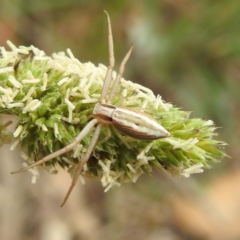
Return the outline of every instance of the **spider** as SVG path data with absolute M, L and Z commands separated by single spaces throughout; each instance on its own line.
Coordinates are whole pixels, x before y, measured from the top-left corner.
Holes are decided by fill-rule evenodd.
M 101 94 L 99 102 L 95 106 L 93 112 L 93 119 L 87 124 L 73 141 L 72 143 L 57 151 L 26 167 L 11 173 L 13 174 L 23 172 L 29 169 L 47 162 L 65 153 L 70 151 L 90 133 L 96 125 L 95 131 L 85 154 L 77 166 L 70 186 L 61 206 L 62 207 L 68 199 L 78 179 L 84 165 L 88 161 L 100 135 L 101 127 L 108 125 L 112 125 L 117 129 L 127 135 L 136 139 L 143 140 L 153 140 L 170 136 L 169 132 L 155 120 L 151 117 L 147 115 L 131 109 L 118 107 L 111 104 L 111 102 L 115 94 L 121 78 L 124 72 L 125 65 L 132 53 L 133 45 L 129 50 L 123 59 L 120 65 L 119 71 L 110 88 L 113 70 L 115 62 L 113 46 L 113 41 L 110 17 L 108 13 L 104 11 L 107 17 L 108 29 L 108 39 L 109 61 L 109 66 L 107 70 Z

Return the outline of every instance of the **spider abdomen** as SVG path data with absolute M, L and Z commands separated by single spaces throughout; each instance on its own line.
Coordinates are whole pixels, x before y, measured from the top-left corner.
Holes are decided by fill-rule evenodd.
M 130 136 L 137 139 L 144 140 L 152 140 L 166 137 L 170 137 L 170 133 L 161 125 L 154 119 L 147 115 L 127 108 L 117 108 L 113 111 L 112 118 L 112 123 L 117 129 Z

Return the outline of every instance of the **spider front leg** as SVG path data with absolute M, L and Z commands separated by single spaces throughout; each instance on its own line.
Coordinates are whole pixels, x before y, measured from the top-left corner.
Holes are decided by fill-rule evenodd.
M 105 103 L 106 98 L 107 94 L 111 81 L 112 77 L 112 73 L 115 63 L 114 51 L 113 48 L 114 48 L 113 43 L 112 31 L 111 27 L 111 23 L 109 15 L 106 10 L 105 12 L 107 16 L 108 26 L 108 39 L 109 57 L 109 64 L 105 78 L 104 82 L 100 99 L 100 103 Z
M 114 81 L 114 82 L 109 95 L 107 101 L 108 104 L 110 104 L 112 100 L 112 99 L 116 93 L 117 88 L 119 84 L 121 78 L 124 72 L 125 68 L 125 66 L 131 54 L 133 47 L 132 45 L 122 61 L 120 65 L 118 74 L 115 80 Z
M 109 65 L 104 82 L 104 83 L 100 99 L 100 103 L 105 103 L 107 99 L 107 103 L 110 104 L 112 99 L 115 94 L 121 78 L 124 72 L 125 66 L 131 54 L 133 47 L 132 45 L 131 47 L 122 61 L 120 65 L 119 71 L 117 76 L 114 82 L 110 92 L 108 98 L 107 97 L 107 95 L 110 85 L 112 77 L 112 73 L 114 66 L 115 62 L 113 40 L 111 25 L 111 23 L 109 15 L 106 11 L 103 12 L 105 12 L 107 16 L 108 26 L 108 37 L 109 57 Z

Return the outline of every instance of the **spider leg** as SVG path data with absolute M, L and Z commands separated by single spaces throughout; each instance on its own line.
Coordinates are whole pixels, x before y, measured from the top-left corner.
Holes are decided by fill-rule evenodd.
M 88 123 L 85 127 L 73 141 L 73 142 L 61 149 L 51 154 L 36 162 L 32 164 L 27 167 L 21 169 L 17 171 L 11 172 L 11 174 L 14 174 L 26 171 L 27 170 L 34 167 L 45 163 L 65 153 L 70 151 L 86 136 L 99 121 L 96 119 L 94 119 Z
M 120 65 L 119 71 L 117 76 L 116 79 L 115 79 L 112 87 L 108 98 L 107 103 L 111 103 L 111 101 L 116 92 L 118 86 L 121 78 L 124 72 L 125 68 L 125 66 L 131 54 L 133 47 L 133 45 L 132 45 L 122 61 Z
M 111 24 L 110 18 L 107 12 L 105 11 L 103 12 L 105 12 L 107 16 L 108 26 L 108 39 L 109 57 L 109 66 L 107 70 L 106 76 L 104 82 L 100 99 L 100 103 L 104 103 L 106 98 L 107 94 L 111 81 L 113 68 L 114 68 L 115 61 L 114 54 L 114 50 L 112 33 Z
M 112 135 L 111 132 L 110 128 L 106 128 L 107 134 L 104 138 L 97 142 L 97 145 L 100 145 L 107 141 L 111 136 Z
M 103 124 L 100 123 L 96 128 L 93 136 L 86 152 L 84 156 L 78 164 L 77 167 L 76 171 L 74 174 L 71 185 L 64 199 L 62 204 L 61 205 L 62 208 L 68 199 L 72 191 L 75 186 L 81 172 L 84 165 L 89 159 L 94 147 L 95 147 L 97 141 L 99 137 L 101 128 L 102 128 Z

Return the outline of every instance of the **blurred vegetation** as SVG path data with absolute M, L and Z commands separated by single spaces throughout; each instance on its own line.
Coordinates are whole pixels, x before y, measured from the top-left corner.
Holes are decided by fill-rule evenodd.
M 225 159 L 221 165 L 224 172 L 239 166 L 240 112 L 240 30 L 239 26 L 240 20 L 240 0 L 207 0 L 197 1 L 181 0 L 177 1 L 171 0 L 108 1 L 84 0 L 51 0 L 47 1 L 1 0 L 0 7 L 0 45 L 6 46 L 5 41 L 9 39 L 16 45 L 34 45 L 49 54 L 70 48 L 77 58 L 82 62 L 90 61 L 96 64 L 101 63 L 108 64 L 107 36 L 107 28 L 106 19 L 103 10 L 108 10 L 112 21 L 117 66 L 130 46 L 134 43 L 134 50 L 126 69 L 125 78 L 142 84 L 154 90 L 155 94 L 161 94 L 165 100 L 185 110 L 193 111 L 194 116 L 213 120 L 219 128 L 219 139 L 228 142 L 227 153 L 232 159 Z
M 115 54 L 118 64 L 132 42 L 136 46 L 127 67 L 126 78 L 152 88 L 155 93 L 160 93 L 164 99 L 193 112 L 198 117 L 204 117 L 212 119 L 221 127 L 221 137 L 233 147 L 237 146 L 239 131 L 239 109 L 240 97 L 239 93 L 240 37 L 239 27 L 240 17 L 240 2 L 236 0 L 208 1 L 190 1 L 186 0 L 176 1 L 169 0 L 161 1 L 100 1 L 76 1 L 72 0 L 50 1 L 31 1 L 17 0 L 11 1 L 3 0 L 0 8 L 1 30 L 0 44 L 5 46 L 5 42 L 8 38 L 17 45 L 33 45 L 45 50 L 49 54 L 58 51 L 62 51 L 70 47 L 75 55 L 83 62 L 87 61 L 108 64 L 107 41 L 107 31 L 106 20 L 102 10 L 106 9 L 109 13 L 112 21 L 115 47 Z M 234 155 L 238 154 L 231 149 Z

